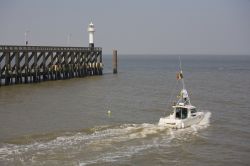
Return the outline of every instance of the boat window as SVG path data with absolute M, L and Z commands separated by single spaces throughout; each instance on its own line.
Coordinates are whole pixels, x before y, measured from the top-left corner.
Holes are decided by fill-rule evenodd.
M 191 116 L 196 116 L 196 112 L 197 112 L 195 108 L 194 108 L 192 109 L 191 110 Z
M 180 119 L 184 119 L 187 118 L 188 112 L 186 108 L 176 108 L 176 118 Z
M 195 108 L 191 109 L 191 112 L 192 114 L 197 112 Z

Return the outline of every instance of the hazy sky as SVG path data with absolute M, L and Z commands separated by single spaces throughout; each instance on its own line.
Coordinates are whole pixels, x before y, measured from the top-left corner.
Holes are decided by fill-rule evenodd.
M 29 30 L 28 37 L 30 45 L 50 45 L 63 46 L 67 45 L 67 37 L 71 34 L 70 46 L 88 46 L 88 38 L 87 27 L 91 19 L 96 27 L 95 40 L 95 46 L 102 46 L 104 54 L 111 54 L 113 48 L 116 48 L 120 54 L 224 54 L 245 54 L 250 55 L 250 0 L 0 0 L 0 44 L 14 44 L 19 45 L 24 44 L 24 35 L 25 31 Z

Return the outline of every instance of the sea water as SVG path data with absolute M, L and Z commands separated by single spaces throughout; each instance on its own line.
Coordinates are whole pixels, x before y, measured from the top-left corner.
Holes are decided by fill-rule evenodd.
M 186 86 L 192 102 L 197 108 L 206 112 L 206 116 L 200 123 L 184 129 L 176 130 L 157 125 L 159 118 L 171 113 L 171 105 L 178 95 L 180 87 L 177 86 L 176 73 L 179 69 L 178 56 L 150 55 L 139 55 L 133 56 L 119 55 L 118 74 L 112 75 L 111 59 L 109 55 L 104 55 L 105 70 L 103 76 L 90 77 L 59 81 L 50 81 L 37 84 L 31 84 L 0 87 L 0 165 L 229 165 L 248 165 L 250 161 L 250 129 L 250 106 L 249 102 L 250 94 L 250 56 L 214 56 L 204 55 L 196 56 L 186 55 L 181 56 L 183 72 Z

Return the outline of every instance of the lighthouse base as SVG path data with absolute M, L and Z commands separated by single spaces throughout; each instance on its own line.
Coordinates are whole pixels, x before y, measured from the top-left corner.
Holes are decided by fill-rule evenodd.
M 89 43 L 89 47 L 92 48 L 94 48 L 94 43 Z

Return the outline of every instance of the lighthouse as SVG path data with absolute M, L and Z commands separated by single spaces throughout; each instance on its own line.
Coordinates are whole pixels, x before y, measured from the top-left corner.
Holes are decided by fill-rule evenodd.
M 88 27 L 89 37 L 89 46 L 90 48 L 94 48 L 94 34 L 95 30 L 94 25 L 91 21 Z

